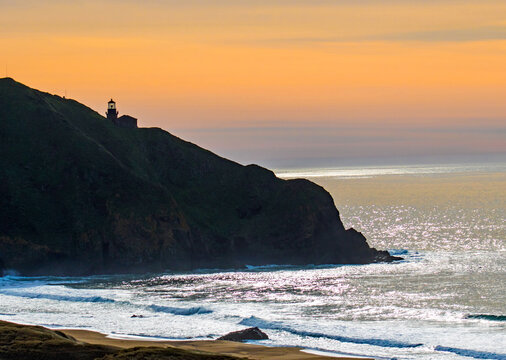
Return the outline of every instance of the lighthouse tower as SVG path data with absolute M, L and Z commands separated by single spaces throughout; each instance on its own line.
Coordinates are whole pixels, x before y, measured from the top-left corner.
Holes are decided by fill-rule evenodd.
M 131 128 L 137 128 L 137 119 L 131 116 L 127 115 L 123 115 L 118 118 L 118 112 L 116 106 L 116 102 L 111 99 L 108 103 L 106 115 L 108 120 L 110 120 L 114 125 L 122 127 Z
M 111 99 L 108 103 L 108 106 L 106 114 L 108 119 L 115 123 L 117 118 L 118 112 L 116 109 L 116 104 L 113 100 L 112 97 Z

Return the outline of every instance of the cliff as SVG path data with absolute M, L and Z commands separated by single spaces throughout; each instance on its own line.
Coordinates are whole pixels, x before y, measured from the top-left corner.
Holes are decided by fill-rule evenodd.
M 370 248 L 361 234 L 352 229 L 345 230 L 330 194 L 321 187 L 307 180 L 281 180 L 270 171 L 255 165 L 243 166 L 223 158 L 158 128 L 124 128 L 115 126 L 97 113 L 78 102 L 32 89 L 5 77 L 0 84 L 0 268 L 17 270 L 24 274 L 83 274 L 239 267 L 246 265 L 281 264 L 364 263 L 394 260 L 388 253 Z

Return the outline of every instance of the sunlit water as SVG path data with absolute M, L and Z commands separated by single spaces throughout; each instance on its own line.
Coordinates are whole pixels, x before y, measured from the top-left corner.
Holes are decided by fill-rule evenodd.
M 176 339 L 210 339 L 248 326 L 258 326 L 270 335 L 270 340 L 260 342 L 269 345 L 293 345 L 343 354 L 366 355 L 378 358 L 417 359 L 506 359 L 506 209 L 506 167 L 498 165 L 461 166 L 436 166 L 293 170 L 278 171 L 278 175 L 286 178 L 303 176 L 324 186 L 333 196 L 344 223 L 364 233 L 371 245 L 402 255 L 406 259 L 400 263 L 351 266 L 324 266 L 251 268 L 245 271 L 219 271 L 203 270 L 191 273 L 79 278 L 25 278 L 10 276 L 0 279 L 0 319 L 56 327 L 86 328 L 119 335 L 136 335 Z

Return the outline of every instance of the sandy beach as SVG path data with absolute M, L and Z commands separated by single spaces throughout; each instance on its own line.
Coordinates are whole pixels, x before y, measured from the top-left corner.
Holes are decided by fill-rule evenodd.
M 75 329 L 51 329 L 40 326 L 27 325 L 4 321 L 0 321 L 0 360 L 38 360 L 42 359 L 51 360 L 130 360 L 153 359 L 162 360 L 166 359 L 197 360 L 230 360 L 241 358 L 260 360 L 281 359 L 294 360 L 341 359 L 345 360 L 353 358 L 327 356 L 305 352 L 303 348 L 295 347 L 272 347 L 221 340 L 187 341 L 159 341 L 155 340 L 115 338 L 95 331 Z
M 74 338 L 79 341 L 92 344 L 111 346 L 122 348 L 145 347 L 172 347 L 185 350 L 198 351 L 215 354 L 226 355 L 257 360 L 272 360 L 276 359 L 297 360 L 324 360 L 333 359 L 350 360 L 357 358 L 343 357 L 334 357 L 312 354 L 301 351 L 303 348 L 293 347 L 270 347 L 259 345 L 228 341 L 212 340 L 186 341 L 155 341 L 131 339 L 125 339 L 111 338 L 104 334 L 95 331 L 67 329 L 60 331 Z

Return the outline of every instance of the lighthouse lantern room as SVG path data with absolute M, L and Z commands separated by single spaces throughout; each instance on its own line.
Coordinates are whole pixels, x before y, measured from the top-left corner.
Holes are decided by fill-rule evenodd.
M 117 119 L 118 112 L 116 109 L 116 104 L 113 100 L 112 97 L 111 99 L 108 103 L 108 108 L 106 114 L 108 119 L 113 120 Z

